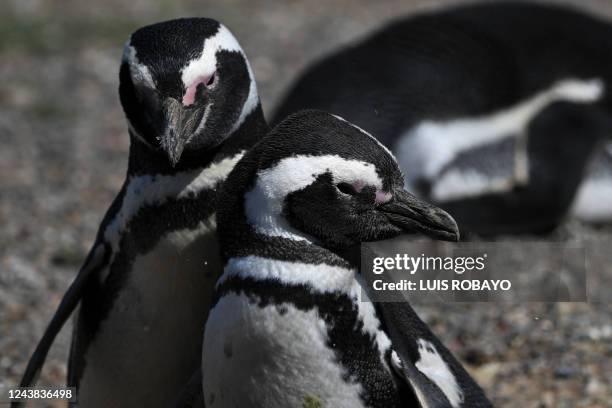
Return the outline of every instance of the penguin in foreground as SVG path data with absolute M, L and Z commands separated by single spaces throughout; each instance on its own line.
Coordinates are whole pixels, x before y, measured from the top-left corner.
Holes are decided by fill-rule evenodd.
M 611 198 L 612 177 L 588 172 L 591 160 L 605 145 L 612 149 L 612 101 L 609 90 L 612 85 L 612 24 L 560 6 L 525 3 L 495 3 L 464 6 L 415 16 L 397 21 L 357 43 L 321 60 L 301 75 L 276 110 L 272 123 L 278 123 L 289 114 L 301 109 L 316 108 L 340 115 L 375 135 L 394 152 L 405 175 L 408 190 L 435 203 L 453 214 L 462 231 L 486 234 L 544 232 L 554 228 L 571 212 L 583 219 L 612 220 L 612 211 L 602 209 L 601 197 Z M 579 203 L 573 206 L 577 191 L 583 182 L 594 188 L 582 188 Z M 612 166 L 608 162 L 605 173 L 612 174 Z
M 405 190 L 403 177 L 392 154 L 370 135 L 342 119 L 321 111 L 303 111 L 291 116 L 275 128 L 238 163 L 223 185 L 217 214 L 219 242 L 226 268 L 216 286 L 214 303 L 206 323 L 202 365 L 204 402 L 207 408 L 244 407 L 286 408 L 319 407 L 489 407 L 490 403 L 480 388 L 407 303 L 371 303 L 362 295 L 363 281 L 352 258 L 339 255 L 362 242 L 385 239 L 404 233 L 418 233 L 442 240 L 458 240 L 457 224 L 447 213 L 415 197 Z
M 216 241 L 214 212 L 218 187 L 246 150 L 267 131 L 252 71 L 240 46 L 228 29 L 216 21 L 204 18 L 188 18 L 149 25 L 134 32 L 125 47 L 120 70 L 120 97 L 128 123 L 131 143 L 126 181 L 104 218 L 92 249 L 78 275 L 68 290 L 30 361 L 21 384 L 26 387 L 34 384 L 55 336 L 78 305 L 68 370 L 68 384 L 78 388 L 78 406 L 87 407 L 167 407 L 200 364 L 203 332 L 214 283 L 222 270 Z

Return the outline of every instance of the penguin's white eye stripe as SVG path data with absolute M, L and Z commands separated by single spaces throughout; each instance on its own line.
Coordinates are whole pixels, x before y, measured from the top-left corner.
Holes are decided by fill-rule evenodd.
M 247 58 L 235 37 L 232 34 L 225 26 L 220 25 L 217 33 L 204 41 L 202 51 L 199 57 L 189 62 L 181 71 L 181 79 L 186 90 L 201 76 L 208 77 L 216 75 L 217 65 L 217 51 L 237 52 L 241 54 L 243 58 L 247 68 L 250 80 L 249 92 L 240 114 L 237 120 L 233 125 L 230 131 L 232 133 L 241 126 L 246 118 L 259 105 L 259 100 L 254 75 Z M 191 102 L 191 95 L 185 101 L 186 102 Z
M 190 61 L 181 72 L 181 78 L 185 88 L 186 89 L 200 77 L 209 77 L 215 73 L 217 66 L 217 52 L 221 50 L 238 52 L 243 54 L 241 47 L 235 38 L 227 28 L 221 25 L 217 33 L 204 41 L 202 51 L 199 57 Z
M 397 161 L 393 153 L 383 144 L 376 138 L 373 135 L 366 131 L 362 128 L 349 121 L 348 121 L 342 117 L 334 114 L 330 115 L 348 124 L 376 142 L 378 146 L 382 148 L 394 161 L 394 162 L 398 162 Z
M 130 74 L 134 82 L 136 82 L 147 85 L 148 87 L 155 88 L 155 83 L 151 74 L 147 66 L 139 62 L 137 55 L 136 50 L 128 41 L 124 47 L 123 58 L 122 56 L 123 61 L 127 62 L 129 66 Z

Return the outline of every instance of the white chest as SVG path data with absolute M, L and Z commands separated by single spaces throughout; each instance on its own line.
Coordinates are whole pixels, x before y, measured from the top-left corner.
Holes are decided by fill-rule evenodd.
M 244 295 L 231 294 L 223 297 L 211 312 L 206 328 L 203 352 L 203 385 L 206 406 L 215 408 L 236 407 L 286 408 L 291 407 L 299 408 L 318 401 L 325 407 L 351 408 L 364 406 L 359 397 L 361 389 L 360 384 L 347 382 L 343 379 L 344 369 L 338 362 L 332 350 L 327 347 L 327 329 L 324 322 L 315 310 L 302 311 L 290 304 L 259 306 L 253 303 Z

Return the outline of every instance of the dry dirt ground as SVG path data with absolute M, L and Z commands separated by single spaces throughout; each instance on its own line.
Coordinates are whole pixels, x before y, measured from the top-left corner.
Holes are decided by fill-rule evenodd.
M 128 142 L 126 127 L 116 93 L 118 65 L 125 39 L 139 26 L 180 16 L 209 16 L 223 21 L 240 40 L 254 68 L 264 106 L 269 113 L 285 87 L 309 61 L 365 33 L 389 19 L 420 10 L 444 6 L 458 1 L 376 1 L 277 2 L 234 0 L 219 2 L 157 0 L 86 2 L 75 0 L 4 0 L 0 17 L 0 362 L 0 385 L 16 384 L 30 354 L 92 242 L 101 217 L 123 180 Z M 520 407 L 605 407 L 612 401 L 612 307 L 610 303 L 612 265 L 593 262 L 590 269 L 596 273 L 590 282 L 591 303 L 433 305 L 417 309 L 443 341 L 463 360 L 497 406 Z M 58 338 L 42 374 L 43 384 L 63 384 L 70 327 L 66 327 Z M 601 243 L 611 243 L 612 231 L 571 223 L 555 233 L 554 239 L 585 239 Z M 612 2 L 601 0 L 574 1 L 570 3 L 612 19 Z M 507 242 L 509 252 L 513 250 L 513 242 Z

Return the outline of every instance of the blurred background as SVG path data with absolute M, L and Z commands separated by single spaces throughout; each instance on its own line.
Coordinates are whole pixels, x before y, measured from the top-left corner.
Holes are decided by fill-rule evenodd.
M 119 63 L 124 42 L 140 26 L 181 16 L 203 16 L 216 18 L 228 26 L 241 43 L 255 71 L 262 103 L 268 115 L 292 79 L 310 62 L 341 45 L 354 40 L 391 19 L 408 14 L 465 2 L 410 0 L 397 1 L 335 0 L 322 2 L 229 0 L 215 2 L 187 0 L 130 1 L 110 0 L 102 2 L 67 0 L 2 0 L 0 28 L 0 386 L 17 384 L 30 354 L 93 241 L 98 224 L 124 179 L 129 141 L 117 93 Z M 417 307 L 417 311 L 478 380 L 496 406 L 529 407 L 612 407 L 612 315 L 611 290 L 612 264 L 588 265 L 599 274 L 589 282 L 592 301 L 588 304 L 443 304 Z M 65 328 L 53 348 L 42 373 L 41 384 L 64 385 L 70 327 Z M 597 228 L 570 222 L 546 240 L 587 240 L 612 247 L 612 228 Z M 606 0 L 562 1 L 612 20 L 612 1 Z M 536 238 L 505 238 L 510 251 L 514 241 Z

